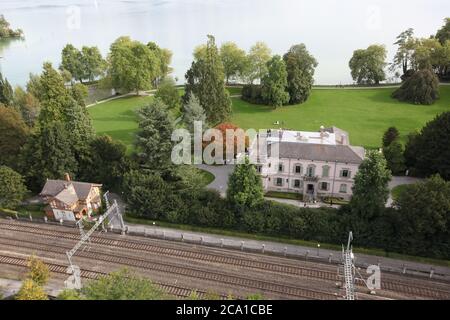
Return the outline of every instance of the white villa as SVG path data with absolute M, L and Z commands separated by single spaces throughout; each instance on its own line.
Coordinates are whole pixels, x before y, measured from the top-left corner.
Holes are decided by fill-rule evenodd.
M 302 193 L 305 200 L 311 200 L 330 197 L 348 200 L 351 198 L 355 175 L 364 158 L 365 152 L 364 148 L 350 145 L 348 133 L 336 127 L 326 128 L 322 126 L 318 132 L 290 131 L 279 129 L 268 129 L 265 134 L 259 134 L 257 138 L 249 148 L 249 157 L 257 161 L 257 170 L 261 174 L 265 191 L 274 191 Z M 257 154 L 259 144 L 261 152 Z

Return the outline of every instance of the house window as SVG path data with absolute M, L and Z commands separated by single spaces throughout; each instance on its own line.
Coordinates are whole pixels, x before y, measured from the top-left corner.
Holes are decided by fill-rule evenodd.
M 328 190 L 328 183 L 326 182 L 321 182 L 320 187 L 321 190 L 326 191 Z
M 297 179 L 295 179 L 294 182 L 294 188 L 301 188 L 301 180 Z
M 257 165 L 256 168 L 257 172 L 260 173 L 261 173 L 262 167 L 261 165 Z
M 325 177 L 329 177 L 329 171 L 330 167 L 328 166 L 323 166 L 322 169 L 322 176 Z
M 307 171 L 307 176 L 309 177 L 313 177 L 315 174 L 315 167 L 313 166 L 308 166 Z
M 301 174 L 302 172 L 302 166 L 300 164 L 296 164 L 294 167 L 294 173 L 297 174 Z
M 276 178 L 275 183 L 276 186 L 282 186 L 283 184 L 283 179 L 281 178 Z
M 346 184 L 342 184 L 341 183 L 339 192 L 342 193 L 347 193 L 347 186 Z
M 350 171 L 347 169 L 343 169 L 341 172 L 341 177 L 348 178 L 350 177 Z
M 278 170 L 279 172 L 283 172 L 284 166 L 283 168 L 283 164 L 280 163 L 278 166 Z

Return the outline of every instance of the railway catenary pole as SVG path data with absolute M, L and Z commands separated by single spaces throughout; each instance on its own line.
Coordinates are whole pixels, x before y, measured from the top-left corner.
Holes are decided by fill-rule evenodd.
M 121 216 L 120 213 L 119 208 L 116 199 L 111 207 L 102 215 L 99 218 L 92 228 L 88 232 L 83 232 L 81 238 L 77 243 L 71 250 L 66 252 L 66 255 L 68 259 L 69 265 L 67 273 L 72 274 L 66 282 L 66 286 L 70 285 L 75 286 L 74 289 L 79 289 L 81 282 L 79 278 L 81 273 L 79 272 L 80 268 L 72 263 L 72 258 L 80 248 L 86 241 L 90 241 L 90 237 L 101 224 L 110 216 L 116 215 Z
M 348 240 L 347 247 L 346 249 L 342 248 L 342 254 L 344 266 L 344 274 L 345 298 L 347 300 L 355 300 L 354 281 L 354 265 L 353 263 L 354 257 L 351 244 L 353 237 L 352 231 L 350 230 Z

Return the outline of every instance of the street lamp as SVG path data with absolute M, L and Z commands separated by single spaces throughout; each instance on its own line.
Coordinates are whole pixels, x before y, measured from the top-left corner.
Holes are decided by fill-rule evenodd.
M 317 255 L 319 258 L 319 255 L 320 251 L 319 253 L 320 248 L 320 244 L 318 242 L 317 247 Z

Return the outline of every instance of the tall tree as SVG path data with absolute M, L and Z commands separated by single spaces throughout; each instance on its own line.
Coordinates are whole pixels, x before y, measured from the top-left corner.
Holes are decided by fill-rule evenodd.
M 263 98 L 268 104 L 272 106 L 277 107 L 281 106 L 289 102 L 289 94 L 286 90 L 287 84 L 287 74 L 286 67 L 285 63 L 281 57 L 276 54 L 267 64 L 268 73 L 263 77 L 262 82 L 261 93 Z
M 446 112 L 439 115 L 433 120 L 427 123 L 421 131 L 419 135 L 413 137 L 406 146 L 405 155 L 407 155 L 408 164 L 412 164 L 419 174 L 427 176 L 438 173 L 443 178 L 450 181 L 450 149 L 448 146 L 448 142 L 450 138 L 450 112 Z
M 402 144 L 399 141 L 395 140 L 388 145 L 383 148 L 383 153 L 387 162 L 387 166 L 393 174 L 403 174 L 406 168 L 405 164 L 405 160 L 403 152 L 404 152 Z
M 397 99 L 401 101 L 409 102 L 415 104 L 432 105 L 439 97 L 439 80 L 438 78 L 431 69 L 424 69 L 416 72 L 403 83 L 400 88 L 399 88 L 392 93 L 392 97 Z
M 251 84 L 253 84 L 255 80 L 260 80 L 266 75 L 267 71 L 267 64 L 271 57 L 271 49 L 263 42 L 258 42 L 253 46 L 251 47 L 247 57 L 248 61 L 247 71 L 246 69 L 245 71 L 248 79 Z
M 187 102 L 183 107 L 183 121 L 187 129 L 192 133 L 194 132 L 194 121 L 201 121 L 204 128 L 207 126 L 206 119 L 206 115 L 197 97 L 192 93 L 191 93 Z
M 445 24 L 437 31 L 436 36 L 436 37 L 443 46 L 449 39 L 450 41 L 450 17 L 448 17 L 444 19 Z
M 311 92 L 312 86 L 314 82 L 314 75 L 315 69 L 318 65 L 316 60 L 307 50 L 305 44 L 293 45 L 288 52 L 282 57 L 286 65 L 287 75 L 287 90 L 289 94 L 291 104 L 303 103 L 307 100 Z
M 21 148 L 26 141 L 30 133 L 28 128 L 17 111 L 12 108 L 5 107 L 0 105 L 0 165 L 7 165 L 16 168 L 17 166 L 17 156 Z
M 394 57 L 394 60 L 390 68 L 392 72 L 399 67 L 402 69 L 403 75 L 406 75 L 408 71 L 411 67 L 411 63 L 412 55 L 416 46 L 414 36 L 414 29 L 410 28 L 404 31 L 397 37 L 397 41 L 393 44 L 398 46 L 397 52 Z
M 139 91 L 146 90 L 151 88 L 155 80 L 160 74 L 160 69 L 158 58 L 155 53 L 150 47 L 140 42 L 131 40 L 129 37 L 120 37 L 110 46 L 109 63 L 109 67 L 108 74 L 112 81 L 113 86 L 118 89 L 124 88 L 125 90 L 134 91 L 139 95 Z
M 382 143 L 383 147 L 387 147 L 388 146 L 399 137 L 399 132 L 397 128 L 395 127 L 389 127 L 385 133 L 384 134 L 382 139 Z
M 171 140 L 171 136 L 174 129 L 173 120 L 167 109 L 167 106 L 159 99 L 154 99 L 149 105 L 143 108 L 138 111 L 139 123 L 139 130 L 136 136 L 136 146 L 138 155 L 143 164 L 148 168 L 159 170 L 170 166 L 170 160 L 173 143 Z
M 93 81 L 98 77 L 103 75 L 106 67 L 106 63 L 101 54 L 98 47 L 94 46 L 90 47 L 86 46 L 82 46 L 81 55 L 82 71 L 83 79 L 88 79 L 89 81 Z
M 33 95 L 31 93 L 24 90 L 19 86 L 17 86 L 14 91 L 14 100 L 13 104 L 15 108 L 19 111 L 22 117 L 25 122 L 29 127 L 33 127 L 38 117 L 40 109 L 40 104 L 38 99 Z
M 23 177 L 18 173 L 10 168 L 6 166 L 0 166 L 0 208 L 11 209 L 15 209 L 21 202 L 27 193 L 27 189 L 24 183 Z
M 3 105 L 11 106 L 13 101 L 13 90 L 10 84 L 7 79 L 3 77 L 2 73 L 0 73 L 0 103 L 5 104 Z
M 406 249 L 407 253 L 418 255 L 432 255 L 438 257 L 447 257 L 450 253 L 450 233 L 448 228 L 450 221 L 450 182 L 443 180 L 438 174 L 422 182 L 408 186 L 393 203 L 398 210 L 400 219 L 396 236 Z
M 381 216 L 385 209 L 385 205 L 388 199 L 389 193 L 388 183 L 391 179 L 391 173 L 387 166 L 386 161 L 382 154 L 377 151 L 369 151 L 366 157 L 360 166 L 355 178 L 352 198 L 349 205 L 351 210 L 351 216 L 348 222 L 355 234 L 362 239 L 368 240 L 373 234 L 373 223 Z
M 172 57 L 172 52 L 169 50 L 164 48 L 160 48 L 157 44 L 153 42 L 149 42 L 147 45 L 154 53 L 157 58 L 158 62 L 158 68 L 157 75 L 154 80 L 154 86 L 158 86 L 156 85 L 163 79 L 169 75 L 169 74 L 172 70 L 170 66 L 171 61 Z
M 220 51 L 220 55 L 224 68 L 224 72 L 227 86 L 231 79 L 235 79 L 241 75 L 245 66 L 246 60 L 246 55 L 245 51 L 241 49 L 233 42 L 226 42 L 221 45 Z
M 262 182 L 260 175 L 257 172 L 254 165 L 250 163 L 249 159 L 246 157 L 243 163 L 236 165 L 234 170 L 229 179 L 227 193 L 227 200 L 239 209 L 253 208 L 264 201 L 264 196 Z
M 161 82 L 155 94 L 155 97 L 161 99 L 164 103 L 169 109 L 173 109 L 177 111 L 180 109 L 181 103 L 181 97 L 179 91 L 176 87 L 175 81 L 170 77 L 165 77 Z
M 208 40 L 204 57 L 193 62 L 191 67 L 186 74 L 186 79 L 185 94 L 183 100 L 185 104 L 187 102 L 191 93 L 195 94 L 206 113 L 208 122 L 214 124 L 222 122 L 229 117 L 231 110 L 231 102 L 229 94 L 225 88 L 223 67 L 215 41 L 214 36 L 208 35 Z
M 63 49 L 61 55 L 61 61 L 60 70 L 66 70 L 70 73 L 72 77 L 82 83 L 84 77 L 83 62 L 83 56 L 81 52 L 75 47 L 71 44 L 67 44 Z
M 351 59 L 349 62 L 349 66 L 351 70 L 351 74 L 354 81 L 355 81 L 359 84 L 378 84 L 382 81 L 386 79 L 386 75 L 384 69 L 386 65 L 386 50 L 384 46 L 376 45 L 370 45 L 367 49 L 363 49 L 355 50 Z

